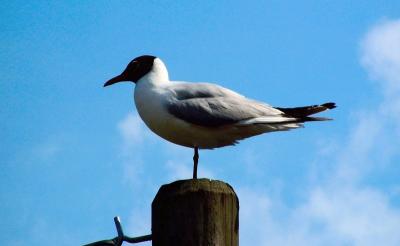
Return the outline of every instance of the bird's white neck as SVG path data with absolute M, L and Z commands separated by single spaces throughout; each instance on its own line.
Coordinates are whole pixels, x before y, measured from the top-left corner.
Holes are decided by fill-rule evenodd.
M 157 57 L 154 61 L 153 66 L 150 72 L 149 72 L 144 76 L 140 79 L 138 80 L 137 84 L 151 84 L 156 85 L 156 84 L 168 82 L 169 80 L 168 72 L 166 67 L 162 60 L 158 58 Z

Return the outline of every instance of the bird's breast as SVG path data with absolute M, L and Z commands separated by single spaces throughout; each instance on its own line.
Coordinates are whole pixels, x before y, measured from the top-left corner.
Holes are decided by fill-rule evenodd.
M 181 122 L 172 116 L 168 111 L 165 105 L 168 99 L 168 93 L 161 88 L 153 87 L 135 87 L 134 98 L 137 110 L 140 116 L 147 126 L 155 133 L 161 137 L 177 144 L 185 145 L 176 138 L 177 134 L 176 133 L 182 130 Z
M 139 87 L 135 88 L 134 97 L 136 107 L 139 114 L 143 120 L 153 131 L 158 129 L 160 127 L 162 119 L 166 117 L 166 112 L 163 105 L 163 98 L 161 94 L 155 89 L 151 88 L 143 88 Z

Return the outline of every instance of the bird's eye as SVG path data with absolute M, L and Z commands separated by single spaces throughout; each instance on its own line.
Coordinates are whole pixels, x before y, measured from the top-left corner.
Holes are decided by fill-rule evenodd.
M 128 66 L 131 70 L 134 69 L 138 66 L 138 62 L 136 61 L 132 61 Z

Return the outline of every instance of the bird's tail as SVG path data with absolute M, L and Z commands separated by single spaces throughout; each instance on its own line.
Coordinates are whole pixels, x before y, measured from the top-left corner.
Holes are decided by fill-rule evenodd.
M 336 108 L 336 104 L 332 102 L 328 102 L 320 105 L 316 105 L 300 107 L 290 108 L 283 108 L 277 107 L 276 109 L 280 110 L 281 111 L 289 117 L 297 118 L 298 122 L 315 121 L 320 121 L 331 120 L 330 118 L 320 117 L 308 117 L 311 115 L 327 110 L 331 109 Z

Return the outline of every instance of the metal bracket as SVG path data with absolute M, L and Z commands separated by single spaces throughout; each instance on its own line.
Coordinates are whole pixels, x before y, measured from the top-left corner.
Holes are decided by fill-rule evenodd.
M 117 217 L 114 217 L 114 222 L 117 230 L 118 236 L 112 239 L 99 241 L 97 242 L 86 244 L 82 246 L 108 246 L 110 245 L 115 246 L 121 246 L 123 242 L 134 243 L 138 243 L 152 240 L 152 234 L 148 235 L 136 237 L 129 237 L 125 235 L 124 235 L 120 219 L 117 215 Z

